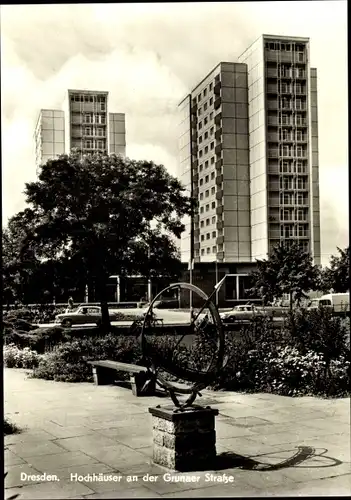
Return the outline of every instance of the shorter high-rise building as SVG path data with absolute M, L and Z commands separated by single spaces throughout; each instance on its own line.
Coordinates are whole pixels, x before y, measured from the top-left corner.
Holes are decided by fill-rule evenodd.
M 41 110 L 38 119 L 35 131 L 35 139 L 36 161 L 37 167 L 48 160 L 54 158 L 58 155 L 76 148 L 84 154 L 91 154 L 98 151 L 125 156 L 126 151 L 125 128 L 125 115 L 121 113 L 110 113 L 108 107 L 108 92 L 79 90 L 68 90 L 64 101 L 62 110 Z

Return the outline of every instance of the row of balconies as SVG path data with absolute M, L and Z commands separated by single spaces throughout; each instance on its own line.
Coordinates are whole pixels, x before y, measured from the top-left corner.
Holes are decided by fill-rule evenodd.
M 267 83 L 266 89 L 267 93 L 274 94 L 291 95 L 295 95 L 306 96 L 307 94 L 306 88 L 296 89 L 296 86 L 292 86 L 292 85 L 284 87 L 281 87 L 276 84 Z
M 308 197 L 306 197 L 299 199 L 295 199 L 291 198 L 290 200 L 280 200 L 277 198 L 270 198 L 268 201 L 268 206 L 273 207 L 307 207 L 309 206 L 309 202 Z
M 306 58 L 305 53 L 301 52 L 289 51 L 291 52 L 274 51 L 266 50 L 265 53 L 265 57 L 266 61 L 293 63 L 293 62 L 300 63 L 304 63 L 306 62 Z
M 266 77 L 269 78 L 278 78 L 292 80 L 290 79 L 297 80 L 306 80 L 306 72 L 305 70 L 301 70 L 295 67 L 293 72 L 292 68 L 290 71 L 279 71 L 278 68 L 266 68 Z
M 306 159 L 307 157 L 307 151 L 303 151 L 299 152 L 293 150 L 287 151 L 281 151 L 278 149 L 269 149 L 267 154 L 268 158 L 297 158 Z
M 307 127 L 307 122 L 306 118 L 296 119 L 298 115 L 288 115 L 288 118 L 283 120 L 281 117 L 279 120 L 278 116 L 269 116 L 267 117 L 267 121 L 268 125 L 280 126 L 297 127 Z
M 294 134 L 289 134 L 285 136 L 280 136 L 279 134 L 275 133 L 268 133 L 267 136 L 267 141 L 272 142 L 299 142 L 303 143 L 308 141 L 308 139 L 307 135 L 302 135 L 298 134 L 292 135 Z
M 268 190 L 271 191 L 307 191 L 309 190 L 308 183 L 302 183 L 300 184 L 296 182 L 296 183 L 291 182 L 287 183 L 274 182 L 270 182 L 269 184 L 268 182 Z
M 308 169 L 307 165 L 299 165 L 301 166 L 293 165 L 289 165 L 288 169 L 282 165 L 272 164 L 268 163 L 268 165 L 267 170 L 268 174 L 282 174 L 285 176 L 294 176 L 297 174 L 306 174 L 308 173 Z
M 298 104 L 295 102 L 285 103 L 281 103 L 277 100 L 267 100 L 267 109 L 269 110 L 273 110 L 294 111 L 305 111 L 307 110 L 306 103 L 304 102 Z

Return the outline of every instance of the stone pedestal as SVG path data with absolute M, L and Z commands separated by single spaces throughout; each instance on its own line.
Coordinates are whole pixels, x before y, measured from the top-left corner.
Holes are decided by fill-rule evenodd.
M 148 408 L 153 417 L 153 459 L 154 463 L 164 466 L 170 469 L 182 472 L 200 470 L 213 469 L 216 453 L 215 415 L 218 415 L 218 410 L 207 407 L 194 406 L 181 411 L 176 411 L 174 406 L 170 407 Z

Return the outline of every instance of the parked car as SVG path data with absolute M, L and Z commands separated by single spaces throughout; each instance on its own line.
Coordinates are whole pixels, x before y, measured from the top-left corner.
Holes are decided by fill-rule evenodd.
M 71 327 L 72 325 L 87 324 L 95 324 L 99 326 L 101 323 L 102 316 L 101 311 L 101 307 L 95 306 L 80 306 L 76 309 L 65 313 L 59 314 L 55 317 L 55 323 L 58 323 L 66 327 Z M 117 319 L 117 315 L 113 312 L 109 312 L 110 320 L 115 322 Z
M 254 317 L 267 317 L 271 318 L 276 317 L 283 317 L 288 309 L 286 307 L 278 306 L 259 306 L 252 304 L 246 304 L 244 305 L 239 305 L 235 306 L 232 310 L 220 313 L 221 320 L 225 323 L 237 321 L 251 320 Z

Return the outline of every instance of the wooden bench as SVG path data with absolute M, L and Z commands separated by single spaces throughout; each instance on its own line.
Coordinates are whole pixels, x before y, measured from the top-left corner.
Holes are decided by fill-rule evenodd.
M 154 395 L 156 387 L 156 379 L 147 367 L 108 360 L 102 360 L 100 361 L 88 361 L 88 364 L 92 365 L 93 371 L 94 381 L 96 385 L 103 385 L 112 384 L 115 380 L 114 371 L 130 372 L 130 380 L 132 387 L 132 391 L 135 396 Z

